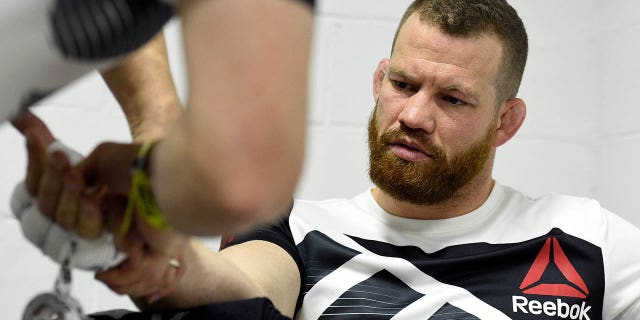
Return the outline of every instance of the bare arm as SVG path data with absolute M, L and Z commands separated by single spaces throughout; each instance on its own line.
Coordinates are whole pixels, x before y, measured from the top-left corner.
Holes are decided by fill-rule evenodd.
M 186 109 L 166 137 L 155 148 L 151 155 L 150 167 L 152 188 L 160 208 L 171 225 L 189 234 L 212 235 L 237 232 L 274 219 L 286 208 L 294 191 L 301 169 L 305 136 L 307 75 L 312 19 L 311 9 L 300 2 L 289 0 L 254 1 L 250 0 L 183 0 L 181 10 L 189 76 L 189 91 Z M 105 143 L 96 148 L 79 169 L 90 185 L 108 185 L 112 192 L 126 196 L 130 189 L 130 166 L 140 145 Z
M 180 115 L 181 109 L 179 101 L 170 71 L 164 35 L 160 33 L 143 47 L 132 53 L 127 58 L 111 69 L 102 72 L 102 77 L 120 105 L 127 119 L 133 138 L 134 142 L 159 139 L 167 133 Z
M 170 284 L 171 289 L 169 295 L 156 302 L 148 303 L 148 295 L 138 293 L 155 287 L 159 277 L 152 281 L 149 276 L 164 260 L 160 259 L 154 263 L 138 261 L 136 266 L 122 266 L 98 275 L 97 278 L 107 284 L 115 291 L 122 294 L 129 294 L 141 310 L 153 310 L 192 307 L 211 303 L 263 297 L 269 298 L 282 314 L 292 317 L 295 309 L 300 286 L 300 276 L 297 266 L 292 257 L 277 245 L 263 241 L 252 241 L 231 247 L 216 253 L 197 240 L 191 239 L 182 258 L 182 275 L 177 282 Z M 144 274 L 141 278 L 137 274 Z
M 166 302 L 171 302 L 180 306 L 199 305 L 209 302 L 226 301 L 259 297 L 268 297 L 280 312 L 290 317 L 293 316 L 300 286 L 300 276 L 297 266 L 292 257 L 277 245 L 263 241 L 252 241 L 228 248 L 218 253 L 214 253 L 202 244 L 194 245 L 190 254 L 195 255 L 193 261 L 200 261 L 195 266 L 191 266 L 177 290 L 169 296 Z M 199 291 L 203 294 L 199 296 L 193 296 L 189 302 L 189 294 L 193 294 Z
M 187 110 L 167 139 L 157 146 L 152 162 L 152 183 L 158 202 L 171 224 L 182 230 L 195 234 L 217 234 L 236 231 L 257 223 L 272 219 L 288 205 L 300 172 L 305 137 L 307 72 L 312 16 L 311 10 L 299 2 L 288 0 L 255 1 L 247 0 L 186 0 L 181 2 L 181 14 L 183 19 L 190 88 Z

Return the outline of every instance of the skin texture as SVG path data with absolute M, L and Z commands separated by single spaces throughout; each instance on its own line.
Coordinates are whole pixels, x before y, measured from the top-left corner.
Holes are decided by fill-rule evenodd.
M 164 35 L 160 33 L 146 45 L 109 70 L 105 70 L 101 74 L 105 82 L 121 106 L 128 122 L 134 142 L 141 142 L 160 139 L 167 134 L 181 114 L 182 110 L 170 72 L 166 45 Z

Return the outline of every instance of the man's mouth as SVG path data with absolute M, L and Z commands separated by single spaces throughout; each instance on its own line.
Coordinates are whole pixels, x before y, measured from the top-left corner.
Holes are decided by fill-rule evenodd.
M 389 144 L 390 150 L 398 157 L 404 160 L 412 162 L 416 162 L 423 161 L 434 157 L 422 146 L 416 142 L 405 138 L 401 138 L 395 140 Z

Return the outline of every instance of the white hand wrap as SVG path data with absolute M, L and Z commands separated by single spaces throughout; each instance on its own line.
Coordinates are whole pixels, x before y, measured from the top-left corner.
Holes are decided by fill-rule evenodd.
M 20 222 L 24 236 L 46 255 L 58 263 L 63 263 L 65 259 L 70 258 L 70 267 L 86 270 L 97 271 L 105 270 L 118 265 L 126 256 L 116 250 L 112 235 L 104 231 L 100 238 L 93 240 L 83 239 L 74 232 L 62 228 L 50 220 L 40 212 L 34 198 L 27 192 L 25 184 L 21 182 L 16 187 L 11 198 L 11 208 L 15 216 Z M 68 157 L 72 164 L 78 163 L 83 159 L 81 155 L 56 140 L 48 149 L 49 154 L 56 151 L 63 151 Z M 75 251 L 70 254 L 75 242 Z

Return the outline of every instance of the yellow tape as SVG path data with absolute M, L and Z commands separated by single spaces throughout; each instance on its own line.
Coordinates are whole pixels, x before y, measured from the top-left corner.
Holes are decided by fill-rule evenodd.
M 124 236 L 129 230 L 131 226 L 134 210 L 137 210 L 137 212 L 144 221 L 156 229 L 166 229 L 170 227 L 158 206 L 152 191 L 151 186 L 147 163 L 150 151 L 155 142 L 145 142 L 141 147 L 137 155 L 132 168 L 132 179 L 131 188 L 123 220 L 120 229 L 120 237 Z

